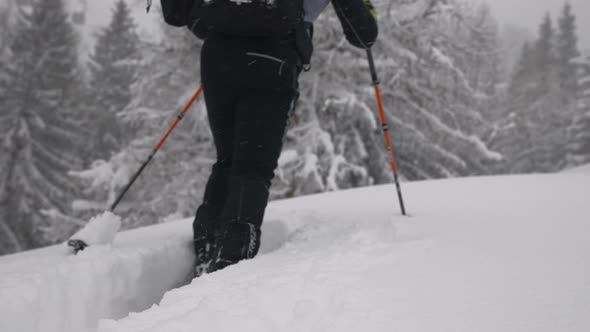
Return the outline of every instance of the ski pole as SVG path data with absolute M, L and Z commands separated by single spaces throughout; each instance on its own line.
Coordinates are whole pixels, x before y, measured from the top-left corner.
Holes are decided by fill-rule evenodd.
M 385 114 L 383 102 L 380 89 L 380 83 L 376 69 L 376 68 L 374 59 L 371 48 L 366 48 L 372 78 L 378 104 L 382 126 L 390 158 L 391 166 L 393 173 L 399 202 L 401 209 L 402 215 L 406 216 L 406 212 L 399 180 L 397 164 L 395 158 L 386 117 Z
M 111 206 L 109 211 L 113 212 L 122 200 L 131 187 L 154 158 L 178 124 L 185 116 L 188 111 L 199 97 L 203 90 L 202 85 L 199 88 L 181 112 L 177 116 L 174 122 L 146 160 L 123 189 Z M 68 246 L 72 247 L 75 253 L 85 249 L 88 245 L 81 240 L 72 239 L 68 241 Z

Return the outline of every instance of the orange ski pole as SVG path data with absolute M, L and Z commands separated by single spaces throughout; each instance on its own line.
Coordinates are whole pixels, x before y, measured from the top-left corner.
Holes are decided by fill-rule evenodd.
M 399 183 L 398 169 L 395 158 L 386 117 L 383 102 L 379 85 L 380 85 L 372 52 L 370 48 L 367 48 L 367 52 L 369 64 L 378 104 L 379 108 L 380 116 L 390 159 L 391 167 L 393 172 L 397 193 L 402 215 L 406 216 L 406 211 L 402 194 L 400 182 Z
M 203 91 L 202 85 L 193 96 L 188 103 L 184 108 L 178 115 L 174 122 L 152 152 L 148 157 L 148 158 L 135 174 L 112 205 L 110 209 L 111 212 L 114 211 L 127 192 L 145 169 L 154 158 L 178 124 L 185 116 L 188 111 Z
M 141 166 L 121 192 L 115 201 L 110 207 L 110 211 L 113 212 L 131 187 L 150 163 L 179 123 L 184 117 L 203 91 L 203 87 L 201 85 L 199 88 L 184 108 L 178 115 L 174 122 L 146 160 Z M 68 242 L 68 246 L 72 247 L 76 253 L 87 247 L 87 244 L 80 240 L 73 239 Z

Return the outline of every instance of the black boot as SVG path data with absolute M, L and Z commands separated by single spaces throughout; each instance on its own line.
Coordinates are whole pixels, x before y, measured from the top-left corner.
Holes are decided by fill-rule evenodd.
M 214 238 L 207 237 L 203 237 L 198 239 L 195 239 L 194 243 L 196 255 L 195 277 L 199 277 L 205 273 L 210 269 L 211 264 L 213 260 L 213 255 L 215 251 Z
M 213 260 L 207 271 L 209 273 L 220 270 L 226 267 L 237 263 L 242 260 L 251 259 L 255 257 L 259 251 L 261 234 L 260 228 L 251 223 L 233 222 L 224 225 L 217 235 L 215 245 L 215 253 L 213 256 Z
M 198 277 L 207 272 L 213 260 L 215 251 L 215 234 L 216 230 L 215 228 L 216 224 L 215 219 L 209 217 L 208 212 L 208 207 L 204 205 L 199 208 L 193 225 L 194 239 L 194 245 L 196 257 L 195 273 L 195 277 Z
M 195 276 L 199 277 L 209 269 L 215 250 L 215 234 L 219 226 L 220 217 L 228 189 L 228 176 L 232 161 L 228 158 L 220 158 L 213 168 L 212 173 L 208 181 L 204 195 L 204 201 L 197 211 L 193 225 L 194 243 L 196 257 Z

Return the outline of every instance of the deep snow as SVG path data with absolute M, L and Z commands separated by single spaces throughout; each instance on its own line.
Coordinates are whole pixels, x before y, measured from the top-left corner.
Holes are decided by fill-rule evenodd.
M 265 224 L 262 254 L 257 258 L 195 280 L 191 284 L 167 293 L 159 305 L 121 320 L 101 320 L 98 331 L 282 331 L 494 331 L 589 331 L 590 327 L 590 218 L 589 201 L 590 175 L 583 172 L 546 175 L 477 178 L 405 183 L 403 189 L 412 218 L 399 216 L 394 186 L 381 186 L 275 202 L 270 205 Z M 95 328 L 99 317 L 120 319 L 128 312 L 143 310 L 159 300 L 164 291 L 189 280 L 193 258 L 190 248 L 190 220 L 120 234 L 113 247 L 95 247 L 77 257 L 62 257 L 63 246 L 0 258 L 0 331 L 80 331 L 82 327 Z

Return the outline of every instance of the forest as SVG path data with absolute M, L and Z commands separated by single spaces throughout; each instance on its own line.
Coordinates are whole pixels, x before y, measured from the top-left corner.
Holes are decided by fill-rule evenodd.
M 161 25 L 161 42 L 141 39 L 127 2 L 119 0 L 113 8 L 110 23 L 101 29 L 89 57 L 81 57 L 79 33 L 63 0 L 39 0 L 22 3 L 10 0 L 0 11 L 0 254 L 7 254 L 62 242 L 100 211 L 106 210 L 199 86 L 199 54 L 202 43 L 187 30 Z M 579 49 L 575 9 L 565 2 L 559 15 L 540 17 L 537 34 L 515 45 L 507 45 L 505 35 L 488 7 L 458 0 L 373 0 L 379 15 L 380 37 L 373 49 L 381 81 L 386 114 L 402 181 L 503 174 L 548 173 L 590 163 L 590 55 Z M 365 52 L 348 46 L 333 10 L 329 9 L 315 23 L 313 70 L 301 76 L 299 105 L 292 115 L 272 189 L 272 199 L 279 199 L 393 182 Z M 199 101 L 116 211 L 125 221 L 125 229 L 191 217 L 199 204 L 215 155 L 203 101 Z M 514 61 L 508 54 L 518 54 Z

